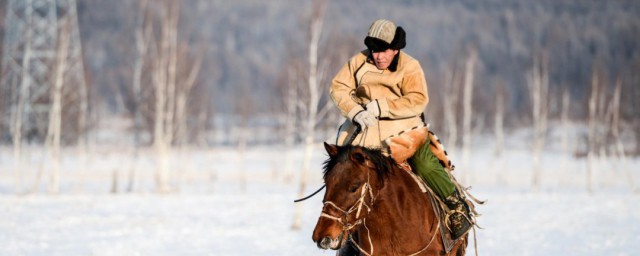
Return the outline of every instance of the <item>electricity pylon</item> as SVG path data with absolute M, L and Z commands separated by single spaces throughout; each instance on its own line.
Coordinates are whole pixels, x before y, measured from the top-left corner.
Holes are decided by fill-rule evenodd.
M 23 131 L 28 137 L 33 136 L 43 137 L 47 127 L 47 118 L 50 107 L 49 91 L 53 81 L 58 42 L 61 36 L 69 36 L 64 77 L 64 86 L 81 91 L 86 91 L 76 6 L 76 0 L 9 0 L 6 7 L 5 32 L 2 62 L 2 73 L 0 84 L 1 97 L 6 97 L 1 101 L 8 104 L 5 108 L 11 112 L 11 129 L 12 137 L 19 136 L 21 141 Z
M 0 104 L 0 112 L 10 112 L 10 120 L 6 120 L 7 114 L 1 113 L 0 133 L 3 127 L 9 127 L 13 144 L 14 152 L 15 186 L 18 193 L 22 188 L 22 143 L 24 139 L 41 141 L 46 135 L 50 137 L 51 117 L 58 118 L 56 123 L 69 122 L 63 126 L 73 125 L 81 139 L 86 125 L 87 96 L 76 6 L 76 0 L 9 0 L 6 7 L 5 28 L 0 86 Z M 52 113 L 53 102 L 52 95 L 54 84 L 63 89 L 54 91 L 58 94 L 55 117 Z M 59 174 L 56 174 L 54 190 L 57 191 Z M 56 125 L 57 139 L 59 137 L 60 125 Z M 62 122 L 62 115 L 73 117 Z M 62 104 L 66 113 L 62 114 Z M 57 145 L 59 152 L 59 139 Z

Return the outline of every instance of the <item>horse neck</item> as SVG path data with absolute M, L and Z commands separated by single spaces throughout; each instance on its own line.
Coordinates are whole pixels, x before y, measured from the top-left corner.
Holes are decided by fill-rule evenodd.
M 379 190 L 372 210 L 366 220 L 367 227 L 361 227 L 359 230 L 361 239 L 364 235 L 375 243 L 379 245 L 374 248 L 386 248 L 389 250 L 394 247 L 401 248 L 406 246 L 401 244 L 395 245 L 393 241 L 405 242 L 414 241 L 424 247 L 423 241 L 432 236 L 433 227 L 436 222 L 435 214 L 433 211 L 430 198 L 424 193 L 420 189 L 415 180 L 402 170 L 398 168 L 394 168 L 393 173 L 385 181 L 385 185 Z M 366 242 L 362 245 L 368 246 Z
M 428 215 L 432 215 L 431 202 L 430 198 L 424 193 L 423 193 L 414 179 L 410 175 L 400 168 L 394 167 L 393 170 L 393 174 L 386 179 L 384 187 L 380 189 L 377 199 L 376 208 L 377 210 L 384 211 L 391 213 L 395 216 L 394 221 L 397 221 L 399 225 L 408 222 L 402 219 L 402 215 L 407 219 L 409 214 L 413 216 L 416 214 L 415 210 L 420 210 L 419 215 L 424 217 L 423 220 L 427 220 Z

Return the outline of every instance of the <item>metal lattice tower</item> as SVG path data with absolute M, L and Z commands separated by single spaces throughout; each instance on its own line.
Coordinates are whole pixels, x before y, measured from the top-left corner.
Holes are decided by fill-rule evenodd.
M 68 49 L 66 59 L 67 66 L 64 76 L 65 87 L 86 89 L 84 76 L 82 55 L 77 18 L 76 0 L 9 0 L 6 7 L 5 30 L 2 64 L 2 78 L 0 82 L 0 95 L 5 103 L 5 109 L 11 111 L 11 124 L 4 124 L 12 127 L 12 135 L 16 120 L 22 120 L 17 127 L 28 135 L 35 132 L 39 135 L 44 134 L 47 127 L 47 119 L 50 106 L 49 91 L 52 87 L 52 82 L 54 78 L 57 48 L 59 37 L 68 36 Z

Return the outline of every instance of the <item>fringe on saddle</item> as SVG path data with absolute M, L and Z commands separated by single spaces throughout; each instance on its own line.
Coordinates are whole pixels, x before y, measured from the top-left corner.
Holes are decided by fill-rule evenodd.
M 486 202 L 476 199 L 469 191 L 471 187 L 465 187 L 457 181 L 451 173 L 455 167 L 452 163 L 443 145 L 436 135 L 428 127 L 423 124 L 390 137 L 385 140 L 385 144 L 389 147 L 390 155 L 399 165 L 409 173 L 418 184 L 422 191 L 430 195 L 440 223 L 446 225 L 446 216 L 450 210 L 441 198 L 438 197 L 420 177 L 411 170 L 411 166 L 407 163 L 407 159 L 414 155 L 417 150 L 428 140 L 430 143 L 429 147 L 433 153 L 447 172 L 456 189 L 460 194 L 460 198 L 465 202 L 469 210 L 470 216 L 467 216 L 471 224 L 479 228 L 476 219 L 480 215 L 475 209 L 475 204 L 483 204 Z M 445 243 L 445 248 L 448 253 L 457 242 L 452 240 L 450 234 L 442 229 L 441 234 Z

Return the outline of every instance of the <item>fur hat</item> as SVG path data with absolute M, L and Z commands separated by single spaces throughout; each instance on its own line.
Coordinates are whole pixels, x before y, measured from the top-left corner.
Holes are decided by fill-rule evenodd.
M 369 29 L 368 34 L 364 41 L 365 44 L 370 50 L 378 52 L 379 51 L 383 51 L 388 49 L 399 50 L 406 46 L 406 34 L 402 27 L 398 26 L 391 21 L 383 19 L 379 19 L 374 21 Z

